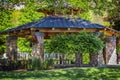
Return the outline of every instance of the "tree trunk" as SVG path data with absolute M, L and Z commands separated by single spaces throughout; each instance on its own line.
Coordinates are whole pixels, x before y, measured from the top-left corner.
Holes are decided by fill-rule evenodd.
M 98 54 L 90 54 L 90 65 L 94 67 L 97 66 L 98 66 Z
M 80 53 L 76 53 L 75 56 L 76 58 L 75 63 L 76 67 L 78 67 L 82 66 L 82 54 Z

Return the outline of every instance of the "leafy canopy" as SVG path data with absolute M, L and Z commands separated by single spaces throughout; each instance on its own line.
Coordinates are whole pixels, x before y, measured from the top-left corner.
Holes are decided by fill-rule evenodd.
M 4 5 L 2 6 L 1 4 L 0 9 L 0 32 L 4 30 L 13 28 L 17 26 L 25 24 L 29 22 L 35 21 L 43 17 L 44 15 L 37 12 L 36 13 L 36 9 L 34 3 L 33 1 L 32 3 L 32 0 L 27 2 L 27 3 L 23 9 L 19 10 L 14 10 L 13 8 L 15 7 L 13 6 L 10 7 L 9 5 L 20 5 L 17 3 L 20 3 L 18 2 L 22 0 L 4 0 L 0 0 L 0 4 L 4 3 L 6 1 L 6 2 L 8 1 L 8 4 L 7 2 L 6 5 L 5 7 Z M 31 48 L 27 46 L 29 46 L 29 42 L 26 41 L 28 40 L 23 39 L 19 39 L 18 41 L 18 45 L 19 51 L 25 52 L 29 52 L 32 51 L 28 48 Z M 5 43 L 4 44 L 0 44 L 0 52 L 3 53 L 5 52 L 5 47 L 6 47 Z M 0 43 L 1 43 L 5 42 L 5 37 L 7 36 L 0 36 L 1 40 L 0 38 Z M 11 3 L 13 4 L 10 4 Z
M 2 10 L 3 8 L 11 10 L 12 9 L 14 9 L 15 5 L 26 5 L 24 6 L 31 4 L 31 6 L 35 6 L 36 9 L 40 8 L 43 9 L 51 9 L 56 11 L 67 12 L 67 9 L 64 9 L 64 11 L 62 7 L 68 3 L 68 6 L 72 6 L 72 7 L 76 8 L 78 7 L 83 9 L 87 12 L 90 10 L 94 11 L 94 13 L 101 14 L 104 12 L 102 11 L 109 11 L 113 9 L 114 8 L 116 8 L 116 6 L 115 6 L 118 2 L 118 0 L 0 0 L 0 6 L 1 4 L 0 9 Z
M 46 42 L 45 41 L 47 48 L 46 46 L 46 51 L 53 53 L 96 53 L 100 51 L 104 46 L 103 42 L 98 38 L 98 36 L 92 33 L 91 33 L 84 31 L 79 32 L 81 33 L 76 34 L 72 34 L 66 35 L 68 34 L 59 34 L 56 36 L 51 38 L 50 41 Z

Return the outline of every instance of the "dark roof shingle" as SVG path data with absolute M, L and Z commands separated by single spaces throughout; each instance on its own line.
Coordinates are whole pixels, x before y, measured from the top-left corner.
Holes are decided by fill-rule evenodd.
M 92 23 L 86 20 L 81 19 L 79 18 L 73 21 L 71 18 L 68 18 L 68 19 L 64 17 L 53 16 L 49 16 L 47 17 L 46 17 L 40 20 L 35 22 L 31 22 L 17 27 L 15 28 L 10 29 L 2 32 L 3 33 L 9 32 L 17 30 L 25 29 L 32 28 L 106 28 L 103 26 L 98 24 Z

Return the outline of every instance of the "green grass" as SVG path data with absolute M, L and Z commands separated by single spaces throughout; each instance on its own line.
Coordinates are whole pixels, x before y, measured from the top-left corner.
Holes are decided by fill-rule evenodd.
M 107 68 L 72 68 L 64 69 L 48 70 L 33 71 L 19 72 L 15 71 L 9 72 L 2 72 L 1 70 L 0 75 L 0 80 L 120 80 L 120 67 L 111 67 Z

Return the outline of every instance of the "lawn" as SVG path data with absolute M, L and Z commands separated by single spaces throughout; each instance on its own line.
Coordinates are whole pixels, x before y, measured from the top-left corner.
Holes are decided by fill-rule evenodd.
M 107 68 L 101 67 L 103 68 L 68 68 L 64 69 L 48 70 L 33 71 L 17 72 L 19 71 L 6 72 L 2 72 L 1 70 L 0 75 L 0 80 L 120 80 L 120 67 L 111 67 Z

